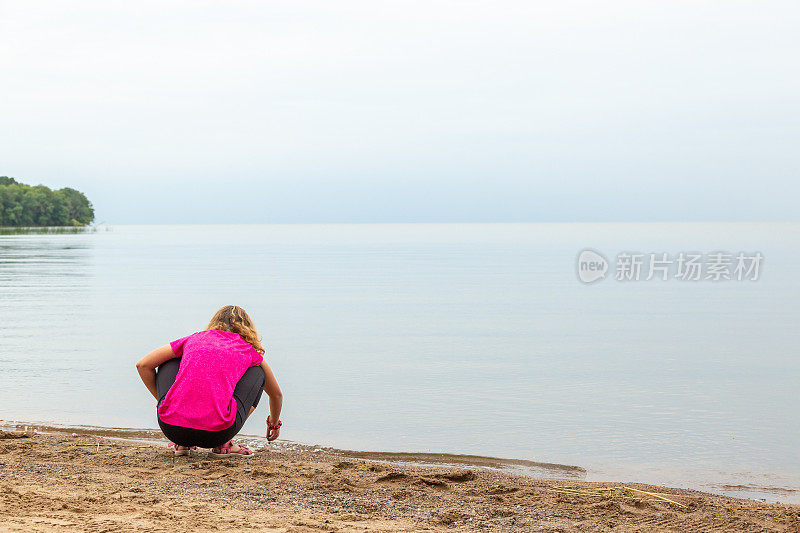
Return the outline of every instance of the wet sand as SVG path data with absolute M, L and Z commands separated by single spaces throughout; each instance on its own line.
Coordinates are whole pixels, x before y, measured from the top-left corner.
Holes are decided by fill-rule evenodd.
M 0 531 L 243 531 L 439 531 L 462 530 L 503 531 L 800 531 L 800 506 L 764 503 L 691 491 L 633 484 L 592 483 L 566 479 L 540 479 L 515 475 L 461 463 L 458 467 L 415 466 L 395 454 L 364 454 L 303 446 L 291 443 L 255 444 L 258 453 L 252 458 L 209 460 L 204 450 L 189 457 L 176 457 L 147 430 L 121 440 L 113 430 L 86 429 L 36 432 L 7 430 L 0 432 Z

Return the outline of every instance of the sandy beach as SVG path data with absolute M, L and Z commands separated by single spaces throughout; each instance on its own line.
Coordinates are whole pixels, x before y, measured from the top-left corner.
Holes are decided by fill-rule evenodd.
M 447 531 L 451 530 L 524 531 L 800 531 L 800 506 L 764 503 L 697 492 L 644 485 L 536 479 L 473 467 L 424 467 L 360 458 L 358 454 L 281 442 L 261 446 L 253 458 L 208 460 L 204 449 L 189 457 L 176 457 L 149 431 L 120 440 L 112 430 L 42 430 L 33 431 L 5 430 L 0 433 L 0 530 L 5 531 L 274 531 Z

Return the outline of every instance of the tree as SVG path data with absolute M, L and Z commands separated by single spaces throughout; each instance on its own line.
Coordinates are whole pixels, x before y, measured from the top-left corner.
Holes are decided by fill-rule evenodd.
M 55 192 L 62 194 L 66 201 L 66 209 L 67 217 L 71 225 L 83 225 L 90 224 L 94 219 L 94 211 L 92 205 L 83 193 L 71 188 L 63 188 Z
M 90 224 L 94 219 L 94 211 L 92 205 L 83 193 L 71 188 L 63 188 L 55 191 L 43 185 L 32 186 L 21 183 L 10 177 L 0 176 L 0 226 L 59 226 L 72 225 L 77 226 Z

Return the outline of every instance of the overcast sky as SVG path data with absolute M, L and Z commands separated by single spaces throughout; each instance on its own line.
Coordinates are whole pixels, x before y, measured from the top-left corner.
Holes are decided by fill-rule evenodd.
M 83 190 L 95 204 L 98 222 L 125 223 L 693 220 L 798 220 L 800 165 L 800 5 L 795 1 L 686 0 L 574 1 L 201 1 L 0 1 L 0 174 L 53 187 L 70 186 Z

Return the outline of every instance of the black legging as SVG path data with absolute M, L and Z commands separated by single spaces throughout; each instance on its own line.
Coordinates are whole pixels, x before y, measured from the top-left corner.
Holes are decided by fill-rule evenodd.
M 265 382 L 265 376 L 263 370 L 257 366 L 248 369 L 236 385 L 233 395 L 236 400 L 237 410 L 235 421 L 229 428 L 216 431 L 202 430 L 171 425 L 164 422 L 158 417 L 159 426 L 166 437 L 179 446 L 197 446 L 203 448 L 213 448 L 218 447 L 232 439 L 241 429 L 245 422 L 251 409 L 258 405 Z M 180 364 L 181 358 L 174 358 L 165 362 L 157 368 L 156 379 L 158 401 L 159 405 L 175 381 Z

